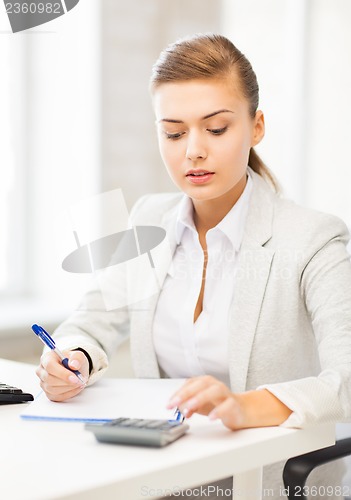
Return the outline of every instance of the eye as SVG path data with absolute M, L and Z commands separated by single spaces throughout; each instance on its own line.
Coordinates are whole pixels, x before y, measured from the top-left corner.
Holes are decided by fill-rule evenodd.
M 220 135 L 224 133 L 224 131 L 225 133 L 228 127 L 226 125 L 225 127 L 216 129 L 207 129 L 211 134 L 216 135 Z
M 174 140 L 180 139 L 184 134 L 184 132 L 174 133 L 170 133 L 164 132 L 165 135 L 167 139 Z

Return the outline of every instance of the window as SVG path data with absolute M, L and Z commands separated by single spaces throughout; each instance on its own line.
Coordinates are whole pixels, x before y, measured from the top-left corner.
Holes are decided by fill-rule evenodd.
M 23 183 L 24 177 L 23 152 L 25 148 L 25 139 L 22 124 L 25 117 L 25 94 L 22 82 L 23 73 L 25 68 L 24 55 L 25 48 L 23 42 L 20 38 L 12 39 L 8 36 L 2 36 L 0 47 L 0 67 L 7 69 L 2 71 L 0 82 L 0 131 L 1 137 L 0 160 L 1 169 L 0 200 L 0 295 L 15 293 L 24 288 L 23 278 L 24 260 L 24 253 L 17 251 L 23 241 L 23 222 L 24 213 L 22 209 L 25 196 Z
M 0 59 L 2 77 L 0 81 L 0 127 L 1 133 L 0 164 L 1 173 L 0 192 L 0 301 L 0 330 L 10 323 L 22 322 L 21 315 L 27 305 L 36 302 L 43 315 L 53 314 L 58 320 L 63 319 L 63 311 L 73 309 L 90 278 L 64 272 L 61 267 L 62 259 L 76 246 L 70 222 L 65 216 L 70 205 L 83 198 L 100 192 L 99 170 L 100 160 L 100 1 L 81 2 L 67 14 L 49 23 L 18 34 L 1 32 Z M 21 298 L 21 306 L 16 305 Z

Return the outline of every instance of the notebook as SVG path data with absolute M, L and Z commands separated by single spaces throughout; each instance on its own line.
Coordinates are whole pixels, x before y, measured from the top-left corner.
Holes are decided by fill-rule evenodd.
M 64 402 L 51 402 L 42 391 L 33 402 L 26 406 L 20 416 L 24 419 L 89 422 L 106 422 L 121 417 L 153 419 L 169 419 L 174 417 L 174 410 L 166 410 L 166 405 L 173 393 L 184 384 L 184 379 L 110 379 L 106 378 L 99 381 L 95 384 L 84 389 L 82 393 L 75 397 Z

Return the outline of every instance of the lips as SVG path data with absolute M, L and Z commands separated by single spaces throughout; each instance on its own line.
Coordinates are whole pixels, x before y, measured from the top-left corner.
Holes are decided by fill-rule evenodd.
M 200 169 L 196 170 L 194 168 L 193 170 L 189 170 L 186 174 L 187 178 L 189 176 L 195 177 L 202 176 L 209 174 L 214 174 L 214 172 L 212 172 L 205 170 Z
M 186 174 L 186 177 L 190 183 L 194 185 L 204 184 L 208 182 L 212 179 L 215 174 L 212 172 L 206 170 L 200 169 L 191 169 L 193 170 L 189 170 Z

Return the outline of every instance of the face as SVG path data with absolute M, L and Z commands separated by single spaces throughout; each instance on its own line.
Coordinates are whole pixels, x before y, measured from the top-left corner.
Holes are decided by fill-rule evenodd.
M 240 196 L 246 182 L 246 172 L 250 148 L 258 144 L 264 135 L 264 120 L 262 112 L 258 111 L 253 119 L 250 115 L 248 102 L 242 95 L 233 81 L 201 80 L 161 84 L 154 92 L 153 101 L 156 119 L 160 152 L 170 176 L 175 184 L 194 201 L 203 201 L 218 198 L 229 199 L 241 188 Z

